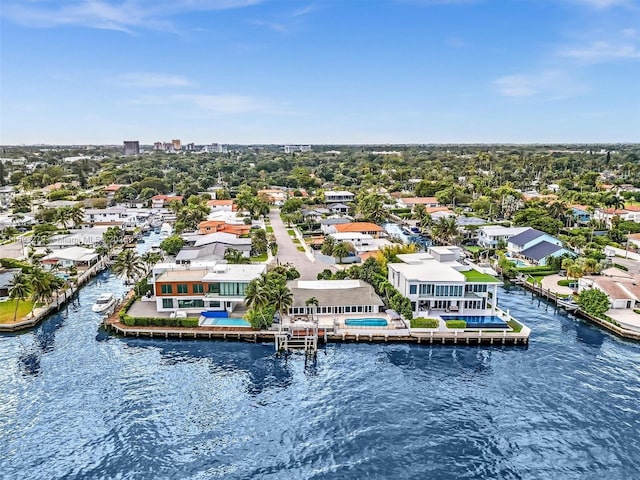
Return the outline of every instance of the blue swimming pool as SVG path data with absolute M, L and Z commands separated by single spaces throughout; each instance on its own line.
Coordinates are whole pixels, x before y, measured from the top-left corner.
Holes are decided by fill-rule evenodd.
M 215 326 L 244 327 L 250 327 L 250 323 L 240 318 L 211 318 L 202 323 L 204 324 L 202 325 Z
M 465 320 L 468 328 L 501 328 L 505 329 L 509 327 L 504 320 L 499 317 L 494 315 L 484 316 L 456 315 L 450 316 L 441 316 L 442 319 L 446 321 L 451 320 Z
M 357 326 L 378 327 L 388 326 L 387 320 L 380 318 L 359 318 L 355 319 L 345 319 L 345 325 L 350 326 Z

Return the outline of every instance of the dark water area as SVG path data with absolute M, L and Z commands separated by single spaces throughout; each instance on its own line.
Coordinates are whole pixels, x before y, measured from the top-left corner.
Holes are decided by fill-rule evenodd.
M 308 362 L 300 355 L 277 359 L 272 344 L 115 338 L 100 329 L 100 316 L 89 309 L 99 294 L 110 290 L 120 297 L 126 291 L 120 280 L 105 273 L 81 290 L 78 300 L 28 333 L 0 336 L 0 479 L 363 479 L 490 479 L 640 479 L 640 345 L 623 341 L 585 323 L 569 318 L 517 288 L 501 291 L 500 306 L 528 324 L 534 331 L 529 347 L 441 346 L 382 344 L 331 344 L 320 352 L 316 362 Z

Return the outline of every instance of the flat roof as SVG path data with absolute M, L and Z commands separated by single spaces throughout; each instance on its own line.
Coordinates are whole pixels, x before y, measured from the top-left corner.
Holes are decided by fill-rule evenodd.
M 400 273 L 409 280 L 428 282 L 455 282 L 464 283 L 466 279 L 464 275 L 449 265 L 438 262 L 435 259 L 430 261 L 411 264 L 401 263 L 394 263 L 388 264 L 388 267 Z
M 206 282 L 225 281 L 250 281 L 257 277 L 266 270 L 267 266 L 263 264 L 225 264 L 223 265 L 217 265 L 205 275 L 202 280 Z
M 190 281 L 201 281 L 208 271 L 207 269 L 192 269 L 186 270 L 170 270 L 164 272 L 156 278 L 156 282 L 167 282 Z

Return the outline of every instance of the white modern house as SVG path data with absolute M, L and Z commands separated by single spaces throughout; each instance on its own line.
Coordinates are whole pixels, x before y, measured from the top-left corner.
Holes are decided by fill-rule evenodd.
M 411 254 L 401 254 L 397 256 L 403 263 L 388 263 L 388 280 L 399 292 L 410 300 L 414 316 L 436 316 L 454 313 L 461 315 L 494 315 L 498 312 L 497 305 L 498 287 L 503 283 L 498 279 L 462 263 L 462 248 L 444 245 L 443 247 L 430 247 L 427 252 Z
M 376 238 L 371 235 L 359 232 L 339 232 L 329 234 L 330 237 L 334 238 L 336 242 L 347 242 L 353 246 L 357 255 L 367 252 L 375 252 L 380 250 L 385 247 L 393 245 L 390 241 L 386 239 Z
M 171 312 L 179 310 L 189 313 L 210 312 L 225 312 L 229 314 L 240 305 L 244 305 L 246 288 L 250 281 L 266 271 L 267 266 L 262 264 L 245 264 L 231 265 L 214 262 L 200 262 L 187 265 L 181 265 L 173 263 L 160 263 L 154 266 L 149 282 L 153 285 L 153 289 L 157 312 Z
M 78 246 L 74 246 L 55 251 L 43 257 L 42 262 L 43 266 L 46 270 L 50 270 L 54 265 L 58 265 L 64 268 L 76 267 L 77 268 L 88 268 L 96 264 L 99 259 L 99 254 L 96 253 L 94 249 L 86 248 Z
M 500 243 L 504 243 L 505 247 L 510 238 L 521 233 L 530 228 L 531 227 L 506 227 L 495 225 L 489 225 L 487 226 L 483 226 L 478 229 L 478 234 L 477 241 L 479 246 L 486 248 L 496 248 Z
M 250 258 L 252 242 L 250 238 L 242 238 L 230 233 L 222 232 L 217 232 L 203 235 L 197 234 L 183 234 L 182 237 L 185 242 L 185 245 L 176 256 L 176 262 L 190 263 L 196 259 L 201 260 L 206 257 L 211 257 L 206 260 L 222 260 L 227 250 L 234 249 L 242 253 L 244 257 Z

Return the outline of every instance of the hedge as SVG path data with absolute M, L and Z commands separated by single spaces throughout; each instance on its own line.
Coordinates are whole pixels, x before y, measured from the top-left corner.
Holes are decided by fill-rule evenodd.
M 437 328 L 439 325 L 439 320 L 434 318 L 417 317 L 411 320 L 410 325 L 411 328 Z
M 522 273 L 531 273 L 552 272 L 548 274 L 556 273 L 559 271 L 548 266 L 537 266 L 535 267 L 524 267 L 516 268 L 516 271 Z
M 132 317 L 125 314 L 121 320 L 128 326 L 157 326 L 180 327 L 184 327 L 191 328 L 199 326 L 199 318 L 164 318 L 142 317 Z
M 447 320 L 446 323 L 447 328 L 454 329 L 462 329 L 466 328 L 466 321 L 464 320 Z
M 626 266 L 616 263 L 614 263 L 613 266 L 614 267 L 624 271 L 628 271 L 628 268 Z

